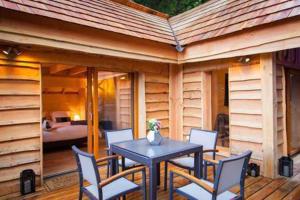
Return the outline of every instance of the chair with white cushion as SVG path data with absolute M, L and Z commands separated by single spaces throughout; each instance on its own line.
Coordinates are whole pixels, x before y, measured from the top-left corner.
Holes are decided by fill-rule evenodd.
M 109 149 L 111 144 L 120 142 L 129 141 L 134 139 L 132 129 L 121 129 L 123 130 L 106 131 L 105 134 L 106 143 L 108 150 L 108 155 L 110 155 Z M 122 171 L 140 165 L 140 164 L 134 161 L 127 158 L 122 157 L 122 158 L 118 160 L 119 167 L 120 165 L 122 169 Z M 133 181 L 134 179 L 134 174 L 132 179 Z
M 192 128 L 190 132 L 189 139 L 189 143 L 198 144 L 203 146 L 203 153 L 204 153 L 209 156 L 213 159 L 215 159 L 216 153 L 217 152 L 216 147 L 218 135 L 218 132 L 214 131 L 208 131 L 195 128 Z M 166 190 L 167 189 L 168 163 L 170 163 L 178 167 L 189 170 L 189 173 L 194 170 L 194 158 L 189 156 L 184 156 L 186 157 L 181 157 L 167 161 L 165 163 L 165 169 L 164 186 L 164 190 Z M 208 166 L 212 166 L 214 175 L 215 177 L 215 164 L 205 160 L 203 161 L 204 171 L 204 177 L 206 180 L 207 176 L 207 168 Z
M 111 156 L 96 160 L 94 156 L 80 150 L 77 147 L 73 146 L 72 147 L 77 162 L 80 181 L 80 187 L 79 200 L 81 200 L 85 193 L 90 199 L 95 200 L 107 200 L 119 198 L 123 195 L 124 199 L 126 194 L 136 191 L 141 190 L 143 191 L 143 199 L 146 200 L 146 180 L 145 167 L 137 167 L 112 176 L 105 180 L 101 181 L 98 169 L 97 163 L 118 158 L 117 156 Z M 126 179 L 125 176 L 138 172 L 142 172 L 142 184 L 140 185 Z M 88 183 L 88 185 L 84 184 L 83 185 L 84 181 Z
M 170 195 L 169 199 L 173 200 L 173 194 L 174 192 L 187 198 L 193 200 L 244 200 L 244 189 L 246 173 L 247 168 L 252 152 L 248 151 L 240 155 L 225 159 L 219 161 L 218 166 L 216 177 L 213 184 L 210 182 L 203 179 L 199 179 L 189 174 L 182 171 L 174 170 L 170 170 Z M 174 175 L 177 175 L 186 179 L 190 181 L 187 185 L 177 188 L 173 188 L 173 183 Z M 240 190 L 239 195 L 233 193 L 228 190 L 235 186 L 238 186 L 239 184 Z M 218 161 L 213 160 L 210 162 L 216 162 Z

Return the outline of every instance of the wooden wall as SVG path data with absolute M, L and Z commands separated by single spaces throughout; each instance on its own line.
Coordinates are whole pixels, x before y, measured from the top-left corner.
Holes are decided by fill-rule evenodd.
M 20 187 L 19 182 L 20 172 L 25 169 L 33 169 L 37 175 L 37 185 L 40 185 L 41 167 L 40 127 L 40 90 L 40 65 L 31 63 L 11 62 L 0 60 L 0 197 L 7 194 L 18 192 Z
M 262 82 L 260 61 L 258 57 L 254 58 L 250 64 L 242 64 L 239 62 L 232 63 L 232 67 L 229 68 L 229 98 L 230 126 L 230 148 L 232 154 L 238 154 L 247 150 L 253 150 L 252 158 L 260 162 L 263 158 L 263 150 L 262 145 L 263 141 L 262 106 Z
M 56 111 L 70 111 L 71 119 L 76 114 L 80 115 L 81 119 L 85 119 L 86 111 L 86 78 L 72 77 L 50 76 L 42 76 L 42 84 L 43 94 L 42 98 L 43 106 L 43 116 L 50 117 L 51 112 Z
M 284 67 L 281 65 L 277 65 L 276 68 L 276 82 L 277 102 L 277 143 L 278 147 L 277 157 L 278 159 L 282 156 L 287 154 L 287 150 L 285 145 L 286 135 L 286 100 L 285 93 L 286 95 L 285 84 L 285 80 Z
M 184 66 L 183 71 L 183 132 L 184 136 L 185 136 L 189 135 L 191 127 L 195 127 L 202 128 L 203 126 L 203 119 L 202 114 L 203 116 L 202 110 L 203 106 L 202 95 L 203 93 L 202 88 L 203 72 L 201 72 L 201 68 L 189 67 Z
M 117 129 L 132 128 L 132 113 L 133 115 L 132 108 L 132 95 L 131 82 L 130 78 L 124 79 L 126 80 L 121 80 L 119 76 L 115 78 L 116 88 L 116 109 Z
M 169 71 L 164 71 L 160 73 L 145 73 L 145 90 L 146 112 L 146 118 L 147 122 L 150 119 L 155 118 L 161 121 L 162 126 L 161 133 L 164 136 L 169 136 Z

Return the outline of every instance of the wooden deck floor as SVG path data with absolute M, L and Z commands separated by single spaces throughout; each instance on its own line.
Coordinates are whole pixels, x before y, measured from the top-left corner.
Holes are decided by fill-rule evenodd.
M 291 179 L 281 178 L 274 180 L 268 178 L 260 177 L 254 178 L 249 176 L 246 180 L 246 186 L 245 191 L 246 199 L 251 200 L 300 200 L 300 174 Z M 46 192 L 39 196 L 33 199 L 40 200 L 71 200 L 78 199 L 78 185 L 73 186 L 50 192 Z M 158 191 L 158 200 L 167 200 L 169 196 L 168 191 L 163 191 L 163 184 Z M 127 199 L 131 200 L 135 200 L 142 199 L 141 194 L 138 192 L 127 195 Z M 175 186 L 183 185 L 187 182 L 179 177 L 175 177 Z M 232 189 L 233 192 L 238 193 L 240 188 L 236 187 Z M 135 179 L 138 184 L 140 181 L 140 177 L 138 174 Z M 175 194 L 175 199 L 178 200 L 185 199 L 176 195 Z M 104 176 L 105 172 L 103 168 L 100 174 Z M 163 181 L 163 175 L 161 178 Z M 210 177 L 211 180 L 211 174 Z

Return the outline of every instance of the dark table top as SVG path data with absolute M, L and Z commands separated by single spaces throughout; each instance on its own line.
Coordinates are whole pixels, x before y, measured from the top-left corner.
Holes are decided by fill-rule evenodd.
M 112 144 L 112 151 L 117 150 L 117 149 L 126 151 L 128 153 L 139 155 L 148 159 L 153 159 L 175 154 L 178 156 L 184 155 L 188 153 L 201 151 L 202 147 L 201 145 L 194 144 L 186 142 L 178 141 L 166 138 L 163 138 L 163 140 L 161 144 L 157 146 L 153 145 L 150 145 L 147 140 L 144 138 L 142 139 L 129 141 L 117 143 Z M 187 152 L 187 151 L 191 151 L 192 152 Z

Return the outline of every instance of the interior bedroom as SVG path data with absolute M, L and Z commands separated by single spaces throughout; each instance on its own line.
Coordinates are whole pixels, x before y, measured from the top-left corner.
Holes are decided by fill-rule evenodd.
M 50 178 L 55 176 L 72 172 L 76 170 L 76 164 L 70 146 L 75 145 L 85 151 L 88 151 L 87 143 L 88 139 L 87 104 L 87 67 L 80 67 L 59 65 L 43 67 L 42 76 L 42 111 L 43 121 L 42 125 L 43 133 L 43 164 L 44 178 Z M 104 156 L 107 152 L 104 150 L 106 146 L 104 135 L 104 130 L 112 130 L 128 128 L 132 128 L 132 82 L 131 74 L 115 72 L 98 71 L 98 113 L 99 119 L 98 123 L 99 129 L 99 150 L 100 157 Z

